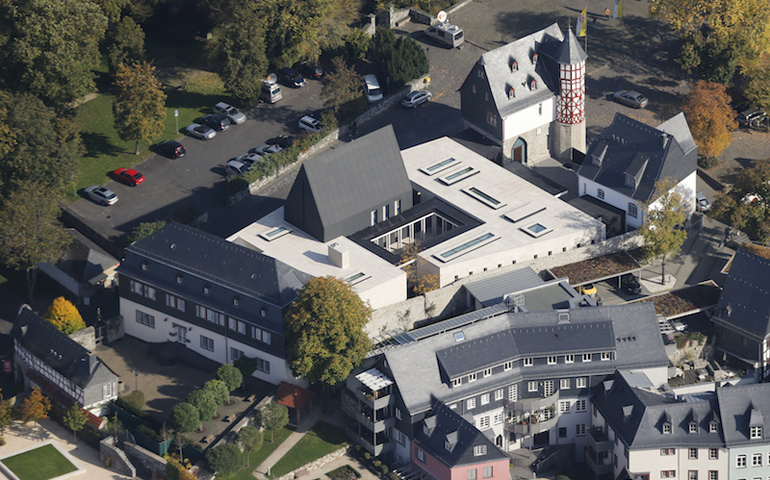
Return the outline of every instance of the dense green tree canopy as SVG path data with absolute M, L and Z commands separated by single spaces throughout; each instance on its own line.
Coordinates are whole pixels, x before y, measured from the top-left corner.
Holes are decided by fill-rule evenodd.
M 364 359 L 372 344 L 363 329 L 371 317 L 371 309 L 360 298 L 349 284 L 335 277 L 315 277 L 300 291 L 285 318 L 287 345 L 287 359 L 294 374 L 303 376 L 312 383 L 321 382 L 330 385 L 334 385 L 343 380 Z
M 162 90 L 161 85 L 155 76 L 155 68 L 147 62 L 140 62 L 129 65 L 121 64 L 118 69 L 115 82 L 116 96 L 113 106 L 115 121 L 115 126 L 119 136 L 124 140 L 136 140 L 136 146 L 135 155 L 139 153 L 139 140 L 151 141 L 157 138 L 163 133 L 166 113 L 165 105 L 166 95 Z
M 255 412 L 256 421 L 259 424 L 271 433 L 271 443 L 273 440 L 275 431 L 287 425 L 289 420 L 287 407 L 275 402 L 271 402 Z
M 209 450 L 206 454 L 206 460 L 211 470 L 218 474 L 225 475 L 234 472 L 240 468 L 242 461 L 242 453 L 238 446 L 232 443 L 224 443 L 216 446 Z
M 247 467 L 250 463 L 250 455 L 252 452 L 260 449 L 263 443 L 263 434 L 256 427 L 248 425 L 242 428 L 236 435 L 236 443 L 242 447 L 247 459 Z
M 714 203 L 712 215 L 726 223 L 745 232 L 753 239 L 766 243 L 770 238 L 770 182 L 770 159 L 755 160 L 750 167 L 739 171 L 729 192 L 725 193 L 720 193 Z
M 200 420 L 203 422 L 210 420 L 216 413 L 217 409 L 220 404 L 217 403 L 214 392 L 204 389 L 198 389 L 200 390 L 195 390 L 188 395 L 187 402 L 189 403 L 198 409 L 200 416 Z
M 7 0 L 0 3 L 0 14 L 3 24 L 4 35 L 0 40 L 0 64 L 7 86 L 34 94 L 50 105 L 63 108 L 69 103 L 91 92 L 94 87 L 92 68 L 97 65 L 99 53 L 98 46 L 107 27 L 107 19 L 100 6 L 88 0 Z
M 188 433 L 197 430 L 200 426 L 200 414 L 197 408 L 191 404 L 186 402 L 175 405 L 172 409 L 171 422 L 173 428 L 180 433 Z
M 388 80 L 391 88 L 398 88 L 410 81 L 428 73 L 429 65 L 425 51 L 412 38 L 400 36 L 398 38 L 392 30 L 379 27 L 372 39 L 372 44 L 369 50 L 369 58 L 374 64 L 378 71 L 379 78 L 382 83 L 387 84 Z
M 124 16 L 109 34 L 110 44 L 108 48 L 108 53 L 110 68 L 113 72 L 117 72 L 121 64 L 129 64 L 136 61 L 144 60 L 145 56 L 145 34 L 141 27 L 130 16 Z
M 229 390 L 224 382 L 215 378 L 204 383 L 203 388 L 204 390 L 212 392 L 215 401 L 217 405 L 221 405 L 228 401 L 229 397 Z
M 231 392 L 239 388 L 242 384 L 243 380 L 243 376 L 237 368 L 230 364 L 224 364 L 217 369 L 216 374 L 217 379 L 224 382 L 229 390 Z

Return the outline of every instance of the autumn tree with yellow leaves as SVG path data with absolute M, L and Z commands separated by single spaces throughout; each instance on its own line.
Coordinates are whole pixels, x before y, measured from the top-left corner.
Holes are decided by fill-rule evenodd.
M 708 157 L 715 157 L 719 155 L 730 145 L 732 137 L 731 131 L 737 129 L 736 115 L 729 103 L 731 99 L 727 93 L 724 85 L 710 82 L 698 81 L 693 89 L 683 102 L 683 109 L 693 137 L 699 149 L 699 154 Z
M 76 307 L 69 301 L 63 297 L 59 297 L 54 299 L 48 310 L 45 319 L 51 323 L 59 330 L 68 335 L 87 327 Z

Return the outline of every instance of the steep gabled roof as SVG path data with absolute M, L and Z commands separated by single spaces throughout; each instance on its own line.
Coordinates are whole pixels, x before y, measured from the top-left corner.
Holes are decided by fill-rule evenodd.
M 23 347 L 63 376 L 84 389 L 93 382 L 99 384 L 117 380 L 117 376 L 95 355 L 32 311 L 28 306 L 24 305 L 20 310 L 14 324 L 11 334 L 16 341 Z
M 770 383 L 724 387 L 717 390 L 717 395 L 725 436 L 725 441 L 728 447 L 756 443 L 765 444 L 770 438 L 770 426 L 764 419 L 770 419 Z M 750 427 L 762 427 L 760 438 L 756 439 L 750 439 Z
M 752 335 L 761 341 L 770 331 L 770 289 L 767 282 L 770 277 L 770 259 L 742 247 L 736 252 L 715 313 L 720 323 L 728 324 Z M 754 246 L 753 249 L 760 248 L 770 251 L 765 247 L 758 247 Z
M 450 468 L 459 466 L 486 463 L 499 460 L 504 460 L 508 457 L 503 453 L 483 434 L 475 427 L 458 414 L 444 404 L 439 402 L 423 420 L 414 427 L 414 442 L 434 457 Z M 474 447 L 478 447 L 475 453 Z
M 580 176 L 591 180 L 641 202 L 645 202 L 656 197 L 655 184 L 659 180 L 670 177 L 680 182 L 693 173 L 697 167 L 697 150 L 683 114 L 678 114 L 662 124 L 658 128 L 654 128 L 617 112 L 612 123 L 591 144 L 578 172 Z

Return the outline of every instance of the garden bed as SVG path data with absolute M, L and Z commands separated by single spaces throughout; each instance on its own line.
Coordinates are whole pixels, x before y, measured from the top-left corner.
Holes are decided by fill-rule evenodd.
M 719 287 L 712 282 L 705 283 L 645 298 L 629 303 L 654 302 L 656 313 L 663 316 L 667 319 L 672 319 L 691 314 L 696 313 L 705 309 L 715 306 L 718 301 L 721 291 Z

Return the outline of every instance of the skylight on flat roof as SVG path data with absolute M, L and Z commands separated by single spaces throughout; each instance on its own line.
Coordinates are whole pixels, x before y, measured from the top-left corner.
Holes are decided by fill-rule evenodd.
M 458 257 L 498 239 L 493 233 L 485 233 L 454 248 L 438 254 L 434 254 L 434 257 L 443 262 L 448 262 Z
M 435 163 L 427 167 L 420 168 L 419 170 L 427 175 L 431 176 L 461 163 L 460 161 L 450 157 L 441 161 Z
M 469 187 L 471 188 L 462 189 L 463 192 L 476 199 L 480 201 L 491 208 L 498 209 L 504 207 L 506 204 L 500 201 L 476 187 Z
M 532 236 L 533 237 L 538 238 L 552 231 L 552 229 L 545 226 L 540 223 L 535 222 L 525 227 L 521 227 L 520 230 Z
M 545 210 L 547 207 L 540 203 L 526 202 L 505 213 L 504 216 L 515 223 Z
M 352 275 L 344 279 L 344 281 L 352 285 L 355 285 L 361 283 L 366 280 L 372 277 L 370 276 L 365 276 L 367 275 L 363 272 L 359 272 L 357 273 Z
M 292 232 L 292 230 L 284 226 L 280 226 L 259 234 L 260 237 L 268 241 L 272 241 L 285 235 Z
M 463 180 L 480 172 L 481 171 L 471 166 L 469 166 L 462 169 L 455 171 L 444 176 L 437 179 L 446 185 L 452 185 Z

